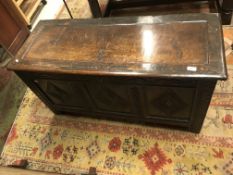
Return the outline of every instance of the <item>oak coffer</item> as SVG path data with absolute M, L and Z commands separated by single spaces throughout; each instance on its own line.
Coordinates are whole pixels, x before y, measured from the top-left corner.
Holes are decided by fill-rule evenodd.
M 217 14 L 187 14 L 183 15 L 172 15 L 160 16 L 111 18 L 76 20 L 60 20 L 40 21 L 12 62 L 8 65 L 9 69 L 15 71 L 49 108 L 56 113 L 66 112 L 84 116 L 103 117 L 109 119 L 135 121 L 143 123 L 160 124 L 184 128 L 190 131 L 199 132 L 206 114 L 216 82 L 227 78 L 222 35 L 222 28 Z

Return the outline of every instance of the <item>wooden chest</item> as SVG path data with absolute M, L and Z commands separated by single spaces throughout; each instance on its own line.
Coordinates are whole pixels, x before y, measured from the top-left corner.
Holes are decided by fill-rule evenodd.
M 50 109 L 56 113 L 66 112 L 86 116 L 103 117 L 109 119 L 135 121 L 143 123 L 162 124 L 184 128 L 190 131 L 199 132 L 206 114 L 217 80 L 227 78 L 221 27 L 219 17 L 215 14 L 187 14 L 179 15 L 149 17 L 134 17 L 76 20 L 63 20 L 41 21 L 18 53 L 15 59 L 9 64 L 8 68 L 16 72 L 24 81 L 41 99 Z

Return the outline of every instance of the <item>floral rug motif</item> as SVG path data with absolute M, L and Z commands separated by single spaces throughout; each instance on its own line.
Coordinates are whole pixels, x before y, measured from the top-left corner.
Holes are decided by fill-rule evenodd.
M 201 175 L 232 175 L 233 171 L 233 54 L 231 46 L 233 42 L 233 32 L 232 27 L 224 27 L 224 35 L 229 77 L 227 81 L 219 81 L 217 85 L 203 126 L 200 135 L 182 131 L 165 129 L 132 124 L 64 115 L 55 115 L 37 98 L 33 92 L 28 89 L 21 104 L 20 108 L 3 150 L 2 155 L 2 165 L 10 165 L 16 159 L 27 159 L 29 162 L 28 169 L 69 174 L 74 174 L 82 172 L 87 172 L 90 167 L 96 167 L 98 175 Z
M 9 71 L 7 71 L 5 67 L 3 68 L 0 67 L 0 152 L 1 152 L 8 135 L 11 128 L 12 124 L 14 121 L 19 107 L 26 90 L 26 88 L 24 84 L 16 75 Z

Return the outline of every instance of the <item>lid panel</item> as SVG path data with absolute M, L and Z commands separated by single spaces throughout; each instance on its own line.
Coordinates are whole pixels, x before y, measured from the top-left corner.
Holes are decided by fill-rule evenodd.
M 173 22 L 175 23 L 163 24 L 142 25 L 122 26 L 117 26 L 117 28 L 114 26 L 110 26 L 110 31 L 113 31 L 113 33 L 109 33 L 106 37 L 106 45 L 104 57 L 106 62 L 115 63 L 121 64 L 128 63 L 144 63 L 181 65 L 179 64 L 204 64 L 208 62 L 208 45 L 207 24 L 206 22 L 198 23 L 185 23 Z M 195 31 L 196 35 L 192 35 Z
M 100 49 L 100 43 L 99 36 L 94 27 L 87 28 L 88 30 L 84 27 L 77 27 L 61 25 L 49 25 L 44 27 L 38 35 L 25 56 L 24 55 L 24 59 L 43 60 L 43 59 L 60 60 L 64 60 L 87 61 L 91 61 L 96 59 L 97 54 Z
M 101 63 L 122 64 L 128 63 L 179 64 L 206 64 L 208 61 L 208 53 L 207 22 L 203 21 L 198 23 L 192 22 L 176 22 L 161 24 L 134 24 L 126 25 L 122 24 L 114 25 L 88 25 L 84 26 L 72 25 L 61 25 L 47 26 L 43 28 L 27 53 L 24 58 L 26 59 L 69 60 L 80 62 L 88 62 L 97 61 Z
M 16 71 L 29 71 L 33 72 L 74 74 L 118 76 L 136 76 L 176 78 L 201 78 L 226 79 L 227 75 L 223 43 L 222 28 L 218 14 L 189 14 L 154 16 L 143 16 L 115 18 L 88 19 L 78 20 L 52 20 L 42 21 L 38 24 L 17 54 L 14 60 L 8 65 L 8 69 Z

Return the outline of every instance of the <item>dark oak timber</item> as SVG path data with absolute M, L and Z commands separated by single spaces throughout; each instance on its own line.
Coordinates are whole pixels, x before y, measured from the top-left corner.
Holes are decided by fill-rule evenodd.
M 227 78 L 222 35 L 222 30 L 218 14 L 186 14 L 178 15 L 150 17 L 110 18 L 79 20 L 63 20 L 41 21 L 32 33 L 8 68 L 15 71 L 34 92 L 56 113 L 65 112 L 88 116 L 103 117 L 110 119 L 115 119 L 176 126 L 195 132 L 199 132 L 206 114 L 216 82 Z

